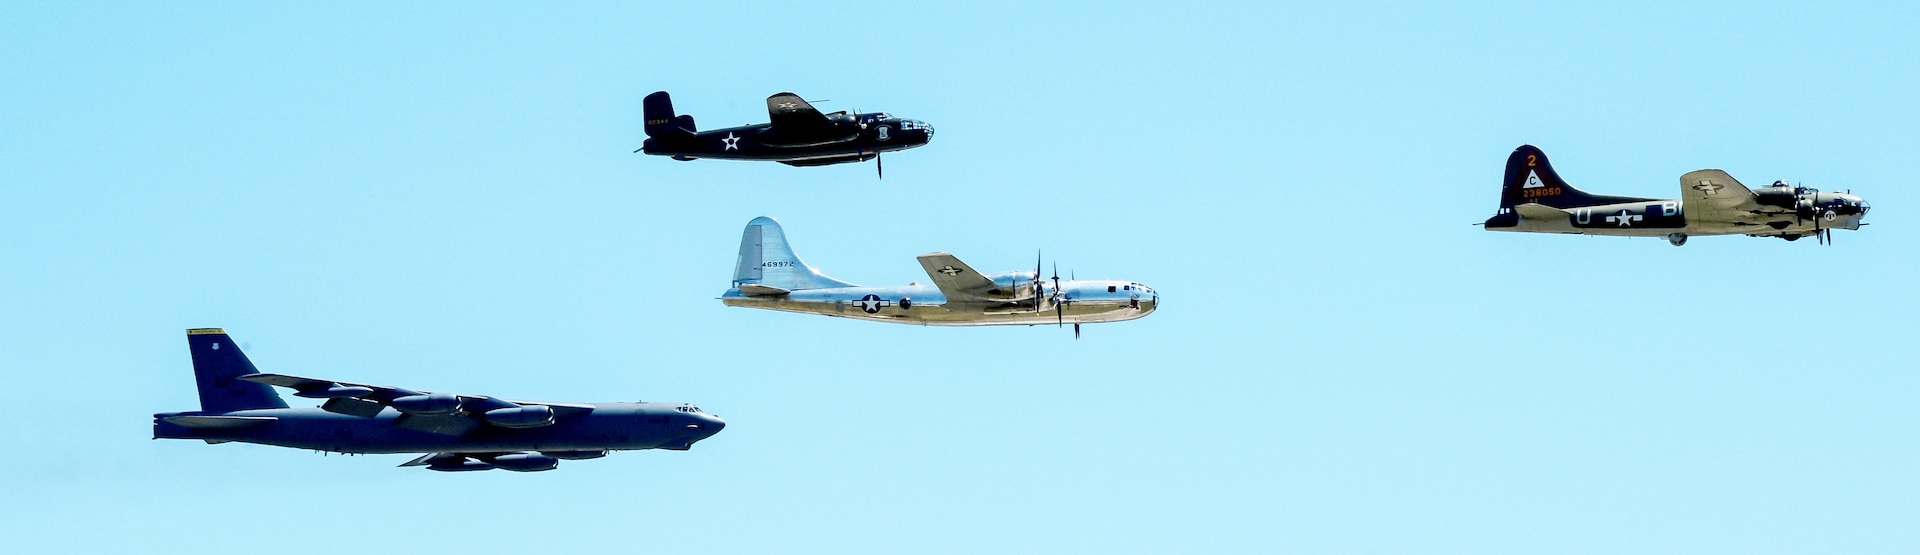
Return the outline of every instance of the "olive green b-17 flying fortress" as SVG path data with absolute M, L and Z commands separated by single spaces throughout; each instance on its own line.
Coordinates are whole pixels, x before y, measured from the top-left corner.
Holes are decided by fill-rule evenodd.
M 1739 234 L 1760 237 L 1778 237 L 1790 241 L 1811 235 L 1828 244 L 1833 229 L 1858 230 L 1870 206 L 1863 198 L 1847 193 L 1823 192 L 1778 181 L 1773 186 L 1757 190 L 1749 189 L 1718 168 L 1700 170 L 1681 175 L 1681 199 L 1666 199 L 1595 195 L 1577 189 L 1560 179 L 1539 147 L 1524 144 L 1510 155 L 1505 172 L 1499 211 L 1484 223 L 1486 230 L 1638 237 L 1665 237 L 1675 246 L 1683 245 L 1690 236 Z

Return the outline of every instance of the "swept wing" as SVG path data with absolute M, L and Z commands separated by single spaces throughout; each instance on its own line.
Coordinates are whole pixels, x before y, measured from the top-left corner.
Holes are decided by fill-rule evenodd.
M 402 413 L 393 425 L 402 428 L 448 435 L 462 435 L 484 425 L 508 428 L 525 428 L 549 425 L 558 420 L 591 412 L 592 405 L 539 402 L 513 401 L 485 396 L 446 394 L 386 386 L 333 381 L 276 374 L 259 373 L 240 376 L 240 380 L 295 389 L 295 396 L 328 399 L 321 408 L 327 411 L 370 419 L 389 407 Z

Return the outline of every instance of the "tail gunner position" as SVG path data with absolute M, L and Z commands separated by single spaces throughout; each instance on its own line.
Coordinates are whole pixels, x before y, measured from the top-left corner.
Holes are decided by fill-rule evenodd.
M 698 131 L 691 116 L 675 114 L 668 92 L 659 91 L 644 98 L 645 132 L 648 137 L 640 151 L 684 161 L 702 158 L 775 161 L 792 166 L 816 166 L 875 160 L 877 170 L 883 178 L 880 154 L 927 145 L 934 133 L 932 126 L 917 120 L 896 118 L 884 112 L 854 113 L 845 111 L 823 114 L 795 94 L 786 91 L 766 99 L 771 123 Z
M 825 276 L 800 260 L 789 246 L 779 223 L 768 217 L 758 217 L 749 222 L 744 230 L 732 286 L 721 299 L 725 305 L 900 323 L 939 326 L 1073 324 L 1077 338 L 1081 323 L 1118 322 L 1142 317 L 1157 309 L 1158 293 L 1144 285 L 1128 281 L 1059 279 L 1058 274 L 1043 280 L 1038 267 L 1032 272 L 1016 271 L 984 276 L 945 251 L 917 257 L 932 285 L 872 287 L 854 285 Z
M 1659 199 L 1588 194 L 1567 184 L 1555 173 L 1541 149 L 1525 144 L 1514 151 L 1507 162 L 1499 211 L 1484 223 L 1486 230 L 1641 237 L 1665 237 L 1675 246 L 1683 245 L 1690 236 L 1743 234 L 1758 237 L 1777 237 L 1791 241 L 1810 235 L 1830 244 L 1832 229 L 1858 230 L 1870 206 L 1859 196 L 1788 185 L 1778 180 L 1769 188 L 1750 190 L 1722 170 L 1705 169 L 1680 176 L 1681 199 Z

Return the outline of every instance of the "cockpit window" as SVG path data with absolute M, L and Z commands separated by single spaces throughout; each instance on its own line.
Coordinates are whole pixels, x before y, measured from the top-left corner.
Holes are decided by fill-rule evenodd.
M 1117 290 L 1116 286 L 1111 285 L 1107 287 L 1107 291 L 1111 293 L 1116 291 Z
M 696 406 L 690 405 L 684 405 L 676 408 L 676 410 L 680 412 L 691 413 L 699 413 L 704 412 Z

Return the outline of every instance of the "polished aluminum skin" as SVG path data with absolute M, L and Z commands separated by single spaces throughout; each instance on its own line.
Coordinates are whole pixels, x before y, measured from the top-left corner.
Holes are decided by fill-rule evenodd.
M 1115 322 L 1141 318 L 1157 309 L 1158 293 L 1148 286 L 1129 281 L 1061 279 L 1041 276 L 1037 270 L 982 275 L 949 253 L 937 252 L 917 257 L 931 283 L 900 286 L 860 286 L 828 277 L 801 261 L 789 246 L 780 224 L 770 217 L 758 217 L 748 223 L 743 234 L 732 287 L 720 298 L 725 305 L 907 324 L 953 326 L 1068 324 Z

